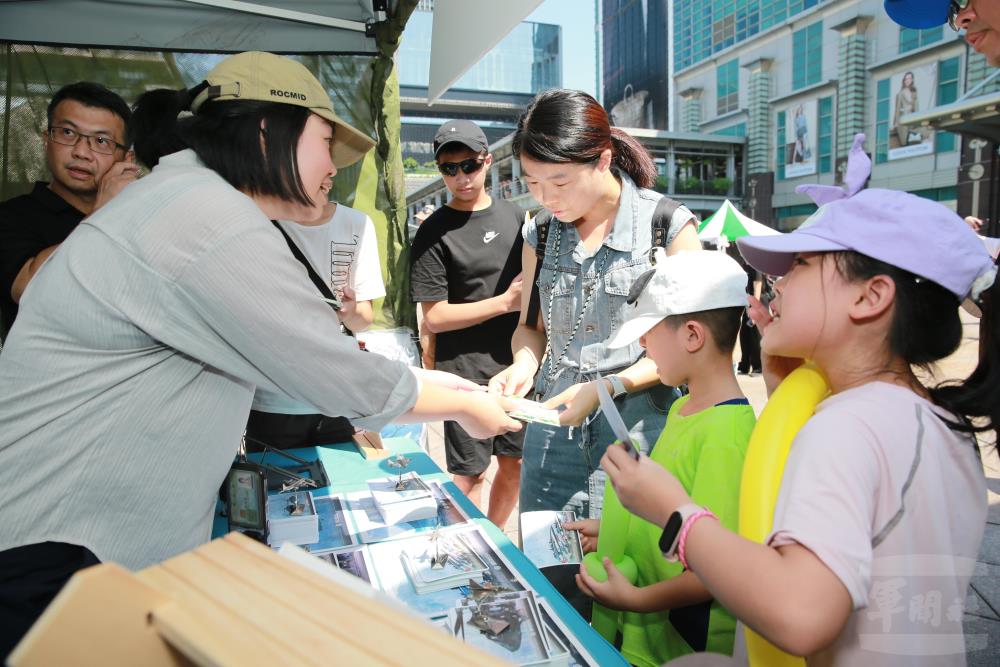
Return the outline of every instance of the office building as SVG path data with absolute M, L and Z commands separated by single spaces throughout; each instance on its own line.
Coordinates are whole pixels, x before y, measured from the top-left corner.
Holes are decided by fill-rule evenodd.
M 668 0 L 601 0 L 600 31 L 602 43 L 601 82 L 602 101 L 614 124 L 624 127 L 664 130 L 668 129 L 668 100 L 669 76 L 667 39 L 668 35 L 667 24 Z
M 746 137 L 744 211 L 760 221 L 790 230 L 816 209 L 808 198 L 793 191 L 802 183 L 837 183 L 855 133 L 865 132 L 874 164 L 870 186 L 907 190 L 948 205 L 964 215 L 973 213 L 996 222 L 997 194 L 989 185 L 996 168 L 996 144 L 987 139 L 952 133 L 947 128 L 983 132 L 983 117 L 996 118 L 996 73 L 946 25 L 921 31 L 902 28 L 886 17 L 880 0 L 673 0 L 675 130 Z
M 412 157 L 420 164 L 433 159 L 432 140 L 437 127 L 449 119 L 464 118 L 479 123 L 491 143 L 512 132 L 519 114 L 536 93 L 562 84 L 561 26 L 523 21 L 453 84 L 432 106 L 426 105 L 433 19 L 433 2 L 421 2 L 408 20 L 396 58 L 399 77 L 402 131 L 401 138 L 403 158 Z M 448 43 L 438 37 L 439 47 Z

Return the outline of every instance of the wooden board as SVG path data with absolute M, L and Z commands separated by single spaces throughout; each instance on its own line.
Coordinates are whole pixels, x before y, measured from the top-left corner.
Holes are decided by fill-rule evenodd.
M 192 665 L 320 665 L 337 664 L 412 667 L 420 665 L 500 667 L 506 663 L 459 641 L 420 619 L 378 599 L 321 576 L 238 533 L 234 533 L 133 575 L 113 563 L 99 565 L 76 574 L 10 657 L 12 667 L 62 664 L 89 665 L 135 665 L 173 667 Z
M 146 667 L 180 667 L 192 664 L 162 639 L 150 621 L 152 610 L 166 610 L 176 604 L 169 595 L 140 580 L 133 574 L 116 564 L 105 563 L 84 570 L 76 574 L 56 597 L 8 658 L 9 667 L 48 667 L 54 665 L 73 665 L 81 667 L 94 667 L 112 665 L 142 665 Z
M 353 436 L 354 442 L 359 451 L 365 459 L 375 459 L 384 458 L 389 455 L 389 451 L 385 448 L 379 433 L 368 431 L 361 431 Z

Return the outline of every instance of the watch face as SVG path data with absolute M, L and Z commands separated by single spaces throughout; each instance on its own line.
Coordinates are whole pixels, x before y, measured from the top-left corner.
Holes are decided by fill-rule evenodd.
M 683 518 L 680 512 L 675 511 L 671 515 L 661 535 L 659 543 L 659 548 L 662 553 L 671 553 L 683 523 Z

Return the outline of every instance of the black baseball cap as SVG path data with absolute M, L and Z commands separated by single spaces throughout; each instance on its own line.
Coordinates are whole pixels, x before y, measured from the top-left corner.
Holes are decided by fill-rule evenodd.
M 488 151 L 488 142 L 483 130 L 473 122 L 466 120 L 455 120 L 447 122 L 440 127 L 435 135 L 433 145 L 435 158 L 448 143 L 458 143 L 478 153 Z

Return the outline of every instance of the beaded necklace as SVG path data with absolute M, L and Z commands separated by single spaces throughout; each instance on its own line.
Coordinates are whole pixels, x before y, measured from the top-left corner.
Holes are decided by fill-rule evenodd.
M 558 276 L 558 270 L 554 270 L 550 286 L 550 298 L 547 310 L 546 333 L 546 355 L 550 361 L 548 371 L 546 375 L 547 383 L 550 385 L 556 374 L 556 370 L 564 359 L 569 347 L 572 342 L 593 299 L 595 286 L 584 287 L 586 297 L 570 334 L 557 357 L 553 357 L 551 343 L 551 332 L 553 296 Z M 603 253 L 594 276 L 602 276 L 605 265 L 610 252 L 608 246 L 602 246 Z M 562 223 L 556 222 L 556 237 L 554 241 L 556 258 L 561 254 L 561 235 Z

